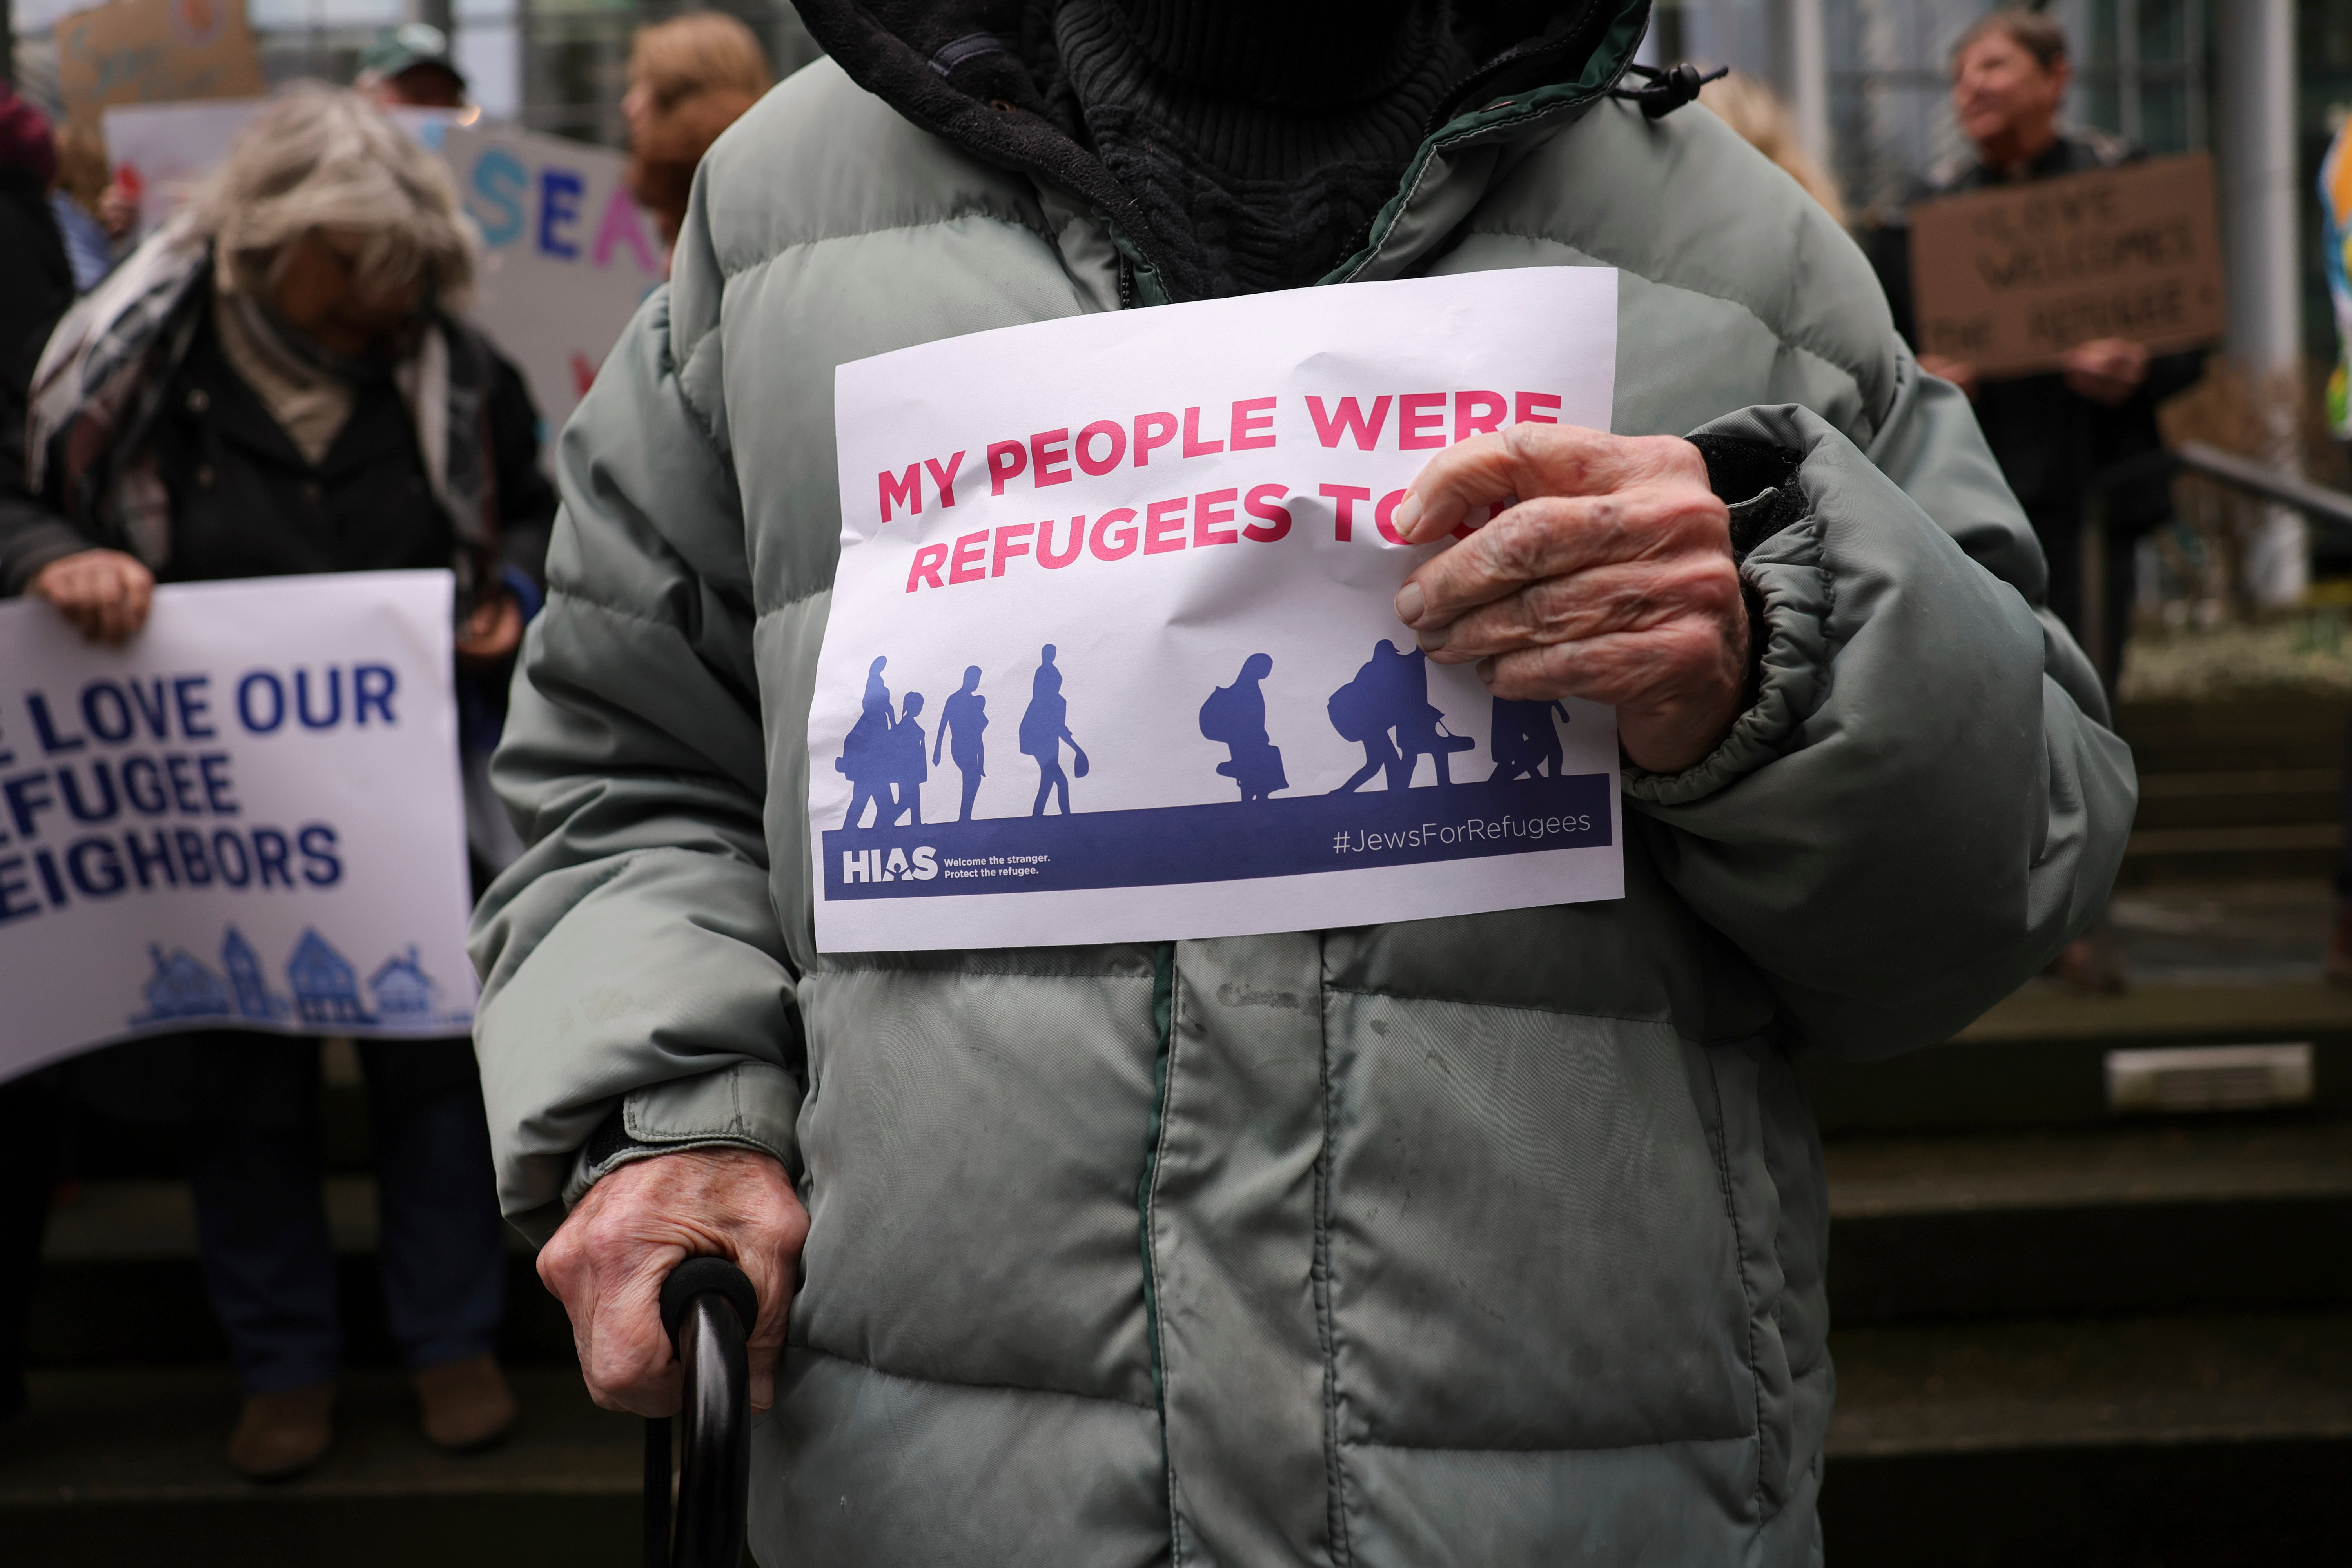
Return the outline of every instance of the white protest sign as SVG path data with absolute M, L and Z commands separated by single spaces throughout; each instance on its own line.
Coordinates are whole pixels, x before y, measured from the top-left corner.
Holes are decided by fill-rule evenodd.
M 194 1026 L 384 1037 L 460 1035 L 469 1029 L 476 984 L 463 944 L 469 901 L 451 676 L 453 579 L 447 572 L 394 572 L 160 587 L 147 628 L 122 648 L 89 644 L 45 601 L 0 603 L 0 1079 L 112 1038 Z
M 1623 895 L 1613 710 L 1588 703 L 1497 703 L 1468 668 L 1428 664 L 1392 612 L 1395 589 L 1433 547 L 1405 548 L 1390 522 L 1406 484 L 1437 448 L 1517 419 L 1610 426 L 1615 351 L 1616 276 L 1611 269 L 1543 268 L 1280 293 L 1058 320 L 946 340 L 840 366 L 835 380 L 843 546 L 808 727 L 817 945 L 825 952 L 1009 946 L 1209 937 L 1435 917 Z
M 219 163 L 244 125 L 266 105 L 265 100 L 248 99 L 110 106 L 104 111 L 103 122 L 109 162 L 114 178 L 138 203 L 137 233 L 142 237 L 163 226 L 186 201 L 198 184 Z
M 477 110 L 395 109 L 391 116 L 449 163 L 465 205 L 485 244 L 471 318 L 522 374 L 550 436 L 566 421 L 645 296 L 667 276 L 663 248 L 653 218 L 626 194 L 622 154 L 569 140 L 479 121 Z M 111 168 L 139 201 L 139 234 L 150 234 L 176 213 L 266 100 L 182 102 L 109 108 L 104 118 Z
M 523 374 L 550 433 L 562 428 L 642 300 L 667 275 L 661 242 L 653 220 L 629 195 L 622 181 L 626 160 L 617 153 L 508 126 L 451 126 L 441 147 L 487 247 L 474 317 Z

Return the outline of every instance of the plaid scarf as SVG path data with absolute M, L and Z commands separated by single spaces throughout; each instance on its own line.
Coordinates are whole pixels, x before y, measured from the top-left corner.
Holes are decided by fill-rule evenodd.
M 78 302 L 58 325 L 41 357 L 30 392 L 26 447 L 28 486 L 37 493 L 54 493 L 65 517 L 100 542 L 127 550 L 154 570 L 166 566 L 170 553 L 169 496 L 145 437 L 213 300 L 211 241 L 177 218 L 142 244 L 100 286 Z M 458 543 L 455 560 L 461 615 L 477 586 L 494 574 L 498 514 L 487 427 L 489 363 L 487 346 L 462 324 L 437 315 L 394 371 L 436 499 L 450 517 Z

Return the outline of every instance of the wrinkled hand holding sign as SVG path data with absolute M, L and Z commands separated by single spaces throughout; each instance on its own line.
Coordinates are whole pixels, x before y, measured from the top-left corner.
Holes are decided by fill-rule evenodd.
M 1614 712 L 1593 703 L 1498 702 L 1468 668 L 1428 663 L 1391 608 L 1401 581 L 1433 549 L 1403 546 L 1390 521 L 1408 482 L 1437 448 L 1518 419 L 1609 426 L 1613 387 L 1616 274 L 1603 268 L 1534 268 L 1245 298 L 1055 321 L 939 342 L 842 366 L 835 384 L 843 546 L 808 729 L 818 944 L 828 952 L 1208 937 L 1392 921 L 1622 896 Z

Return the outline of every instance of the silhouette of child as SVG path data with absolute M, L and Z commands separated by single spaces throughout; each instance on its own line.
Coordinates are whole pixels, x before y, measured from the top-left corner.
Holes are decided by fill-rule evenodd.
M 903 715 L 891 731 L 888 742 L 889 767 L 886 777 L 896 788 L 896 801 L 889 818 L 893 826 L 903 814 L 912 825 L 922 825 L 920 786 L 928 778 L 923 730 L 916 721 L 925 706 L 921 693 L 910 691 L 904 699 Z

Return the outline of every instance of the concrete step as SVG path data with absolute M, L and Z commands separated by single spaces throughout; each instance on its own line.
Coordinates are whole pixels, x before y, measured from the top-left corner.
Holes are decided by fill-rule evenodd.
M 187 1568 L 247 1568 L 257 1563 L 364 1568 L 431 1563 L 444 1568 L 561 1563 L 572 1568 L 637 1563 L 642 1423 L 593 1406 L 572 1370 L 523 1367 L 510 1372 L 523 1414 L 504 1444 L 486 1454 L 453 1458 L 432 1447 L 417 1429 L 415 1402 L 396 1372 L 349 1373 L 337 1398 L 337 1445 L 319 1471 L 300 1480 L 263 1488 L 238 1479 L 222 1455 L 238 1398 L 226 1368 L 113 1368 L 35 1372 L 27 1417 L 0 1438 L 0 1537 L 7 1562 L 55 1568 L 94 1568 L 166 1562 Z
M 1832 1228 L 1829 1279 L 1833 1321 L 1844 1327 L 1948 1319 L 2352 1307 L 2352 1121 L 2228 1119 L 2007 1133 L 1838 1139 L 1824 1145 Z
M 2224 769 L 2279 769 L 2333 770 L 2342 765 L 2352 704 L 2341 699 L 2290 698 L 2283 699 L 2237 699 L 2202 702 L 2125 703 L 2117 713 L 2117 731 L 2131 745 L 2142 776 Z
M 1832 1338 L 1840 1384 L 1822 1505 L 1828 1553 L 1844 1568 L 2189 1568 L 2352 1562 L 2352 1512 L 2343 1506 L 2346 1476 L 2352 1475 L 2352 1315 L 2266 1315 L 1890 1327 L 1836 1331 Z
M 2352 993 L 2312 980 L 2246 984 L 2138 984 L 2122 996 L 2078 996 L 2038 981 L 2005 1000 L 1948 1044 L 1876 1062 L 1853 1062 L 1807 1053 L 1797 1065 L 1826 1135 L 2108 1123 L 2106 1059 L 2114 1049 L 2270 1042 L 2310 1043 L 2315 1063 L 2314 1113 L 2352 1116 Z
M 54 1204 L 29 1315 L 26 1346 L 32 1364 L 56 1367 L 121 1364 L 174 1365 L 224 1361 L 228 1350 L 213 1316 L 199 1273 L 195 1221 L 185 1182 L 156 1176 L 73 1183 Z M 347 1364 L 390 1367 L 397 1359 L 385 1320 L 376 1258 L 375 1187 L 372 1177 L 346 1174 L 327 1177 L 322 1192 L 335 1250 Z M 499 1352 L 508 1362 L 571 1367 L 573 1354 L 568 1320 L 537 1278 L 530 1247 L 509 1231 L 506 1315 Z
M 2340 821 L 2312 821 L 2135 830 L 2129 837 L 2116 886 L 2120 889 L 2134 889 L 2178 882 L 2218 882 L 2260 878 L 2320 877 L 2331 873 L 2338 861 L 2343 835 Z
M 2341 823 L 2340 770 L 2327 769 L 2267 769 L 2143 774 L 2135 826 L 2136 830 L 2174 830 L 2202 827 Z

